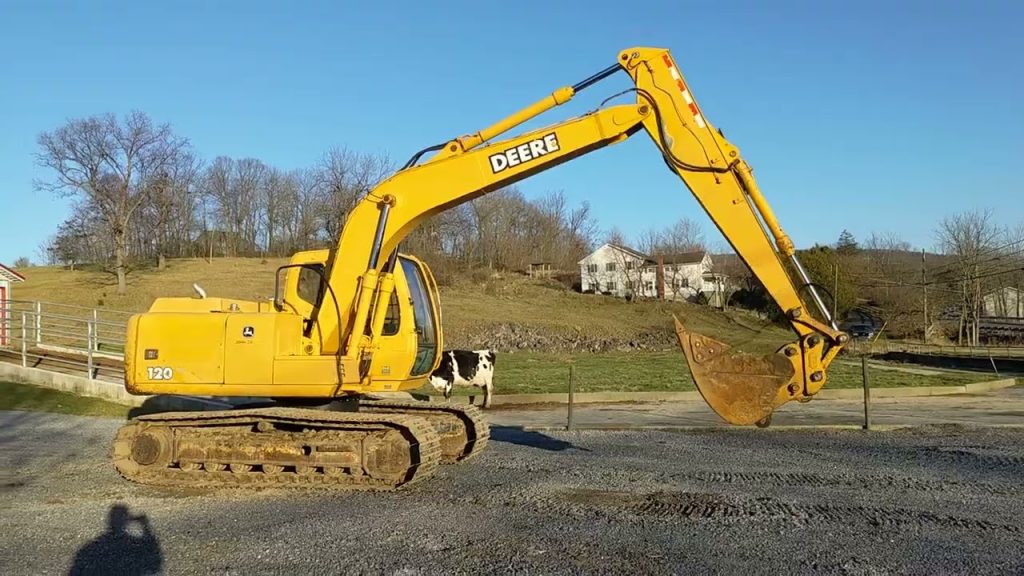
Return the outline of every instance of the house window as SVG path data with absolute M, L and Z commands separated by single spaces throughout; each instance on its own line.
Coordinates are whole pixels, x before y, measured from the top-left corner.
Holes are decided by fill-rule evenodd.
M 634 284 L 632 280 L 629 280 L 625 281 L 625 289 L 628 290 L 632 290 L 634 286 Z
M 629 270 L 633 270 L 635 267 L 635 262 L 631 260 L 626 262 L 626 269 Z
M 606 263 L 606 271 L 611 272 L 615 271 L 616 269 L 616 264 L 613 262 L 610 262 Z
M 644 284 L 644 289 L 645 293 L 652 293 L 654 290 L 654 285 L 652 281 L 646 281 Z
M 613 281 L 608 281 L 606 284 L 606 291 L 609 292 L 614 292 L 616 289 L 616 283 Z
M 587 268 L 588 273 L 597 273 L 598 271 L 598 265 L 596 264 L 589 264 L 588 263 Z

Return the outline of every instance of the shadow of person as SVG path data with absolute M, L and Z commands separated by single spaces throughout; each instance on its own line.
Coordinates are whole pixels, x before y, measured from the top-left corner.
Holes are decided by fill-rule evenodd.
M 127 413 L 126 419 L 131 420 L 140 416 L 176 411 L 182 409 L 170 403 L 173 396 L 169 395 L 154 395 L 145 399 L 141 405 L 130 408 Z
M 145 575 L 161 573 L 163 561 L 158 541 L 145 514 L 132 516 L 129 512 L 128 507 L 122 504 L 115 504 L 109 509 L 107 531 L 78 550 L 68 576 L 107 575 Z

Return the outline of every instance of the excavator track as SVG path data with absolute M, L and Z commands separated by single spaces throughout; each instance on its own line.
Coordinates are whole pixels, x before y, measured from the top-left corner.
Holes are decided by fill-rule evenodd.
M 482 452 L 489 441 L 490 429 L 484 415 L 477 407 L 470 405 L 450 405 L 420 401 L 402 402 L 398 401 L 359 399 L 358 413 L 395 414 L 404 414 L 423 418 L 429 421 L 441 437 L 442 455 L 442 462 L 447 464 L 464 462 L 474 458 Z
M 204 412 L 180 412 L 148 415 L 135 418 L 118 431 L 113 446 L 113 464 L 123 477 L 137 483 L 173 487 L 204 488 L 233 487 L 323 487 L 347 490 L 393 490 L 405 487 L 431 475 L 441 462 L 441 438 L 427 419 L 396 413 L 343 413 L 291 408 L 259 408 Z

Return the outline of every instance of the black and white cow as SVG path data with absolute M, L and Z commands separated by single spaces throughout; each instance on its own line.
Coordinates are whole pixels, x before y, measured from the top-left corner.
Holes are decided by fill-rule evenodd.
M 435 390 L 444 392 L 445 398 L 450 399 L 454 386 L 476 386 L 483 389 L 485 396 L 483 406 L 489 408 L 491 403 L 496 355 L 493 350 L 449 350 L 443 352 L 439 366 L 431 375 L 430 383 Z

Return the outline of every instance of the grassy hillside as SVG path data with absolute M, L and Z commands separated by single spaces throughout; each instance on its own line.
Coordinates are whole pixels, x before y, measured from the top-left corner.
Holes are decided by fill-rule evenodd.
M 495 275 L 475 282 L 467 279 L 441 289 L 446 348 L 491 346 L 500 351 L 496 384 L 498 393 L 566 391 L 569 365 L 574 367 L 578 391 L 693 390 L 693 386 L 684 358 L 676 345 L 671 316 L 677 314 L 689 327 L 747 351 L 768 353 L 792 338 L 790 333 L 740 311 L 721 312 L 704 306 L 662 302 L 630 302 L 603 296 L 578 294 L 552 282 L 536 281 L 516 275 Z M 236 259 L 171 260 L 166 269 L 137 271 L 129 276 L 129 294 L 118 297 L 113 276 L 93 271 L 69 271 L 50 266 L 22 269 L 28 281 L 15 287 L 15 298 L 47 301 L 125 311 L 142 311 L 158 296 L 191 296 L 193 281 L 202 285 L 209 295 L 249 299 L 269 298 L 272 294 L 275 268 L 285 260 Z M 986 378 L 976 374 L 950 373 L 923 376 L 889 371 L 874 371 L 873 386 L 961 384 Z M 859 368 L 836 364 L 831 367 L 829 388 L 860 386 Z
M 759 319 L 739 312 L 723 313 L 703 306 L 662 302 L 629 302 L 604 296 L 578 294 L 554 282 L 536 281 L 516 275 L 502 275 L 479 282 L 463 281 L 440 289 L 446 346 L 492 346 L 502 350 L 522 349 L 585 352 L 616 350 L 665 350 L 675 348 L 671 314 L 677 314 L 691 329 L 717 337 L 748 351 L 771 351 L 790 336 L 787 331 L 765 326 Z M 210 296 L 256 299 L 272 297 L 275 270 L 285 259 L 227 258 L 208 263 L 202 259 L 171 259 L 164 270 L 143 270 L 130 273 L 128 295 L 117 296 L 114 276 L 96 271 L 70 271 L 55 267 L 30 267 L 21 270 L 28 280 L 15 288 L 16 299 L 39 300 L 124 311 L 144 311 L 157 296 L 192 296 L 192 282 L 200 284 Z
M 268 259 L 265 264 L 258 258 L 215 259 L 211 264 L 201 259 L 170 259 L 165 270 L 149 269 L 134 271 L 128 275 L 128 293 L 124 296 L 116 296 L 116 278 L 111 274 L 89 270 L 70 271 L 59 267 L 31 267 L 19 269 L 27 280 L 15 287 L 14 294 L 16 299 L 49 301 L 88 307 L 132 312 L 145 310 L 157 296 L 193 296 L 192 283 L 197 282 L 212 296 L 252 299 L 272 297 L 274 282 L 274 272 L 278 266 L 286 263 L 286 259 Z

